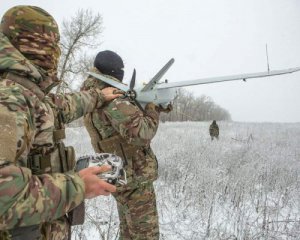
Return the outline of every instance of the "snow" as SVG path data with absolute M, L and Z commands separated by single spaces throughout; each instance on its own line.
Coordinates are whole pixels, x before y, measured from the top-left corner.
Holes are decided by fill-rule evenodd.
M 220 139 L 212 141 L 208 133 L 209 122 L 168 122 L 160 124 L 157 134 L 153 140 L 152 146 L 157 156 L 159 164 L 159 177 L 155 184 L 160 225 L 161 240 L 236 239 L 300 239 L 300 123 L 255 123 L 233 122 L 218 122 L 220 129 Z M 115 201 L 113 197 L 101 197 L 87 202 L 87 209 L 86 222 L 82 227 L 72 228 L 77 233 L 73 235 L 73 239 L 117 239 L 118 229 L 118 215 Z M 88 134 L 83 127 L 67 129 L 67 145 L 74 145 L 78 156 L 93 153 Z

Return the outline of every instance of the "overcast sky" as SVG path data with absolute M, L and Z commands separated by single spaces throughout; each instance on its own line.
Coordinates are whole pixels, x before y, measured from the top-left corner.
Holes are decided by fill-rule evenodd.
M 131 76 L 134 67 L 137 71 L 137 81 L 147 81 L 171 58 L 175 58 L 175 62 L 165 77 L 171 82 L 188 80 L 209 77 L 263 71 L 267 70 L 265 47 L 268 43 L 270 68 L 273 70 L 300 66 L 300 0 L 153 0 L 149 1 L 143 0 L 79 0 L 48 1 L 42 0 L 1 0 L 0 16 L 13 5 L 27 4 L 35 5 L 43 8 L 55 17 L 58 23 L 74 15 L 79 8 L 92 9 L 95 13 L 99 12 L 103 16 L 104 28 L 102 36 L 103 44 L 95 52 L 108 49 L 113 50 L 122 56 L 125 63 L 126 82 Z M 248 80 L 247 82 L 237 81 L 189 87 L 186 89 L 193 92 L 195 96 L 206 95 L 211 97 L 216 103 L 230 112 L 234 121 L 269 122 L 300 122 L 300 72 L 281 76 Z

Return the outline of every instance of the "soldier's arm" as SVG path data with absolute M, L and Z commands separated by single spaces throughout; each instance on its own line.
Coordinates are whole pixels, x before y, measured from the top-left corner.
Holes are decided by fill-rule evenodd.
M 101 107 L 105 101 L 103 95 L 100 90 L 90 89 L 91 90 L 72 93 L 62 94 L 49 94 L 49 101 L 61 110 L 62 115 L 63 119 L 62 119 L 64 123 L 69 123 L 81 117 L 86 114 L 92 112 L 96 108 Z
M 113 93 L 116 89 L 112 87 L 108 87 L 102 90 L 93 88 L 79 92 L 63 94 L 51 94 L 47 97 L 49 104 L 54 104 L 54 107 L 59 109 L 62 116 L 62 120 L 64 124 L 69 123 L 96 109 L 101 107 L 106 101 L 110 101 L 115 98 L 121 96 L 121 94 L 115 94 Z
M 52 174 L 32 175 L 31 170 L 18 164 L 17 157 L 29 151 L 30 141 L 30 124 L 25 115 L 19 112 L 6 112 L 1 109 L 0 114 L 0 125 L 2 132 L 0 139 L 0 230 L 13 228 L 19 226 L 28 226 L 55 219 L 65 214 L 78 205 L 83 201 L 85 192 L 84 184 L 79 175 L 71 173 L 61 174 Z
M 147 105 L 144 112 L 140 110 L 137 106 L 131 103 L 125 99 L 116 99 L 109 104 L 104 110 L 105 115 L 108 118 L 112 125 L 121 135 L 124 138 L 130 143 L 137 145 L 149 145 L 151 140 L 155 135 L 158 127 L 159 121 L 159 112 L 154 104 L 151 103 Z

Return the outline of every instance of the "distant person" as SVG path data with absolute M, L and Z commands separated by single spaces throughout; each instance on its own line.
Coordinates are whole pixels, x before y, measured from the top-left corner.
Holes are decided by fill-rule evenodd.
M 211 137 L 211 140 L 215 139 L 213 138 L 219 139 L 219 127 L 216 122 L 216 120 L 213 120 L 213 121 L 209 128 L 209 133 Z

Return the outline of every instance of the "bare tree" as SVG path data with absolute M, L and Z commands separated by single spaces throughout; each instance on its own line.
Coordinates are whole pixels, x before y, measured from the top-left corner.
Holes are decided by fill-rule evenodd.
M 59 78 L 63 81 L 57 88 L 56 93 L 63 92 L 68 88 L 78 79 L 78 75 L 82 75 L 87 70 L 89 65 L 91 61 L 91 57 L 88 57 L 85 51 L 97 47 L 102 43 L 99 41 L 102 30 L 102 25 L 103 21 L 100 14 L 95 14 L 90 10 L 81 9 L 69 20 L 64 20 L 61 33 L 61 48 L 62 52 L 60 61 L 59 66 Z

